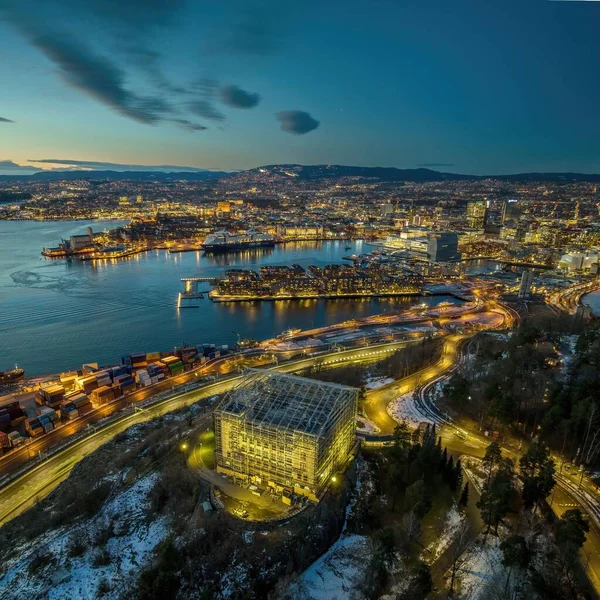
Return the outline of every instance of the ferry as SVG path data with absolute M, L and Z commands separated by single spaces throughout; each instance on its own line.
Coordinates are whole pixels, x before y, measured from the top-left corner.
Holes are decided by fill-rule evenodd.
M 224 252 L 266 247 L 273 247 L 276 243 L 276 239 L 272 234 L 260 233 L 255 230 L 249 230 L 244 232 L 232 233 L 224 230 L 209 234 L 202 245 L 204 251 L 210 253 Z

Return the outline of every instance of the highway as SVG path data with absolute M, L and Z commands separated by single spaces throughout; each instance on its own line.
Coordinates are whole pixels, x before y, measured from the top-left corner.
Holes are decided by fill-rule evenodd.
M 93 411 L 84 417 L 55 431 L 8 455 L 0 463 L 0 473 L 10 473 L 22 465 L 26 470 L 0 488 L 0 525 L 26 509 L 33 501 L 46 495 L 66 477 L 76 463 L 123 430 L 136 423 L 151 419 L 173 410 L 225 392 L 233 387 L 241 375 L 228 376 L 220 381 L 203 385 L 194 390 L 159 401 L 141 411 L 132 408 L 161 391 L 196 380 L 207 368 L 203 367 L 193 372 L 187 372 L 150 389 L 142 389 L 120 400 Z M 350 363 L 362 363 L 375 360 L 421 339 L 415 338 L 344 350 L 339 349 L 278 364 L 276 357 L 270 368 L 285 372 L 297 372 L 319 364 L 328 367 Z M 399 382 L 400 388 L 407 391 L 437 377 L 452 367 L 457 356 L 457 348 L 463 336 L 450 335 L 445 341 L 443 355 L 439 362 Z M 88 430 L 91 424 L 108 415 L 113 415 L 115 421 L 80 439 L 67 439 L 75 433 Z M 479 313 L 478 318 L 484 319 L 490 317 L 494 325 L 498 325 L 498 317 L 503 324 L 507 316 L 495 306 L 496 312 Z M 49 457 L 36 465 L 25 465 L 31 456 L 39 452 L 52 452 Z M 380 398 L 378 411 L 380 415 L 389 418 Z M 66 443 L 64 448 L 56 450 L 60 442 Z M 213 370 L 222 366 L 222 364 L 210 366 Z M 133 406 L 127 411 L 122 411 L 129 405 Z
M 75 464 L 118 434 L 134 424 L 154 419 L 163 414 L 223 393 L 234 387 L 242 375 L 233 375 L 216 382 L 204 385 L 194 390 L 168 398 L 142 410 L 129 409 L 116 421 L 65 447 L 0 489 L 0 523 L 1 525 L 25 510 L 38 499 L 46 495 L 66 478 Z M 409 344 L 418 342 L 419 340 L 399 341 L 348 350 L 338 350 L 324 354 L 312 356 L 280 364 L 273 364 L 269 368 L 287 373 L 300 371 L 320 363 L 326 366 L 349 363 L 361 363 L 379 359 Z

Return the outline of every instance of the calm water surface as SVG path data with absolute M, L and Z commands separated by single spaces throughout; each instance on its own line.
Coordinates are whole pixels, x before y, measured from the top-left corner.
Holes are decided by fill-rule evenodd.
M 296 243 L 265 250 L 208 257 L 199 252 L 170 254 L 165 251 L 153 251 L 115 263 L 101 263 L 43 259 L 40 255 L 41 247 L 56 245 L 60 239 L 83 231 L 91 225 L 96 231 L 117 226 L 118 222 L 0 222 L 0 370 L 10 368 L 17 362 L 30 375 L 49 373 L 80 367 L 83 362 L 118 363 L 121 355 L 134 352 L 165 351 L 184 342 L 191 344 L 212 343 L 223 344 L 236 342 L 236 331 L 243 337 L 262 339 L 276 335 L 291 327 L 315 327 L 398 309 L 424 300 L 409 298 L 358 300 L 299 301 L 218 304 L 206 299 L 195 302 L 200 308 L 176 309 L 177 294 L 182 288 L 180 278 L 190 276 L 217 276 L 231 266 L 255 268 L 265 264 L 299 264 L 303 266 L 343 262 L 344 255 L 369 251 L 370 247 L 362 242 L 353 243 L 351 250 L 346 250 L 344 242 Z M 445 297 L 425 299 L 430 304 L 452 299 Z

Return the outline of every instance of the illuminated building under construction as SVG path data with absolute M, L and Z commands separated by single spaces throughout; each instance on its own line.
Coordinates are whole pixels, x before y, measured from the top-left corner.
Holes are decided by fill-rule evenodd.
M 217 471 L 279 491 L 287 488 L 316 502 L 329 483 L 333 473 L 343 467 L 355 443 L 355 436 L 358 390 L 350 387 L 264 370 L 251 370 L 242 382 L 225 397 L 214 413 Z

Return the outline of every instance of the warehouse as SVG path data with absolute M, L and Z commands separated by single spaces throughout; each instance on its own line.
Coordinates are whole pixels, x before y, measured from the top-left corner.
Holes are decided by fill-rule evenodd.
M 344 466 L 348 456 L 355 443 L 355 436 L 358 389 L 265 370 L 251 370 L 242 382 L 225 397 L 214 413 L 217 471 L 279 491 L 283 488 L 293 488 L 295 493 L 304 495 L 315 501 L 326 488 L 333 473 Z

